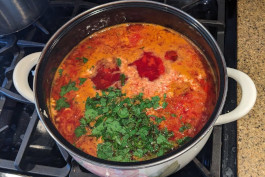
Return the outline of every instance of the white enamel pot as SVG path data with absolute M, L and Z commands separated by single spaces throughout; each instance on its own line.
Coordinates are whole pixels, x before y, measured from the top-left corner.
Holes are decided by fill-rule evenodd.
M 49 133 L 58 144 L 68 151 L 77 162 L 90 171 L 100 176 L 131 176 L 167 176 L 183 167 L 191 161 L 200 151 L 207 141 L 212 131 L 214 125 L 218 125 L 228 123 L 236 120 L 247 114 L 253 108 L 256 98 L 256 89 L 254 84 L 250 77 L 238 70 L 226 67 L 225 61 L 223 55 L 214 39 L 206 29 L 195 19 L 179 9 L 160 3 L 148 1 L 120 1 L 102 5 L 89 10 L 77 16 L 69 21 L 56 32 L 48 42 L 42 52 L 30 54 L 24 58 L 17 64 L 13 74 L 14 85 L 19 93 L 30 101 L 35 103 L 39 116 L 43 124 Z M 51 122 L 47 104 L 51 88 L 52 81 L 56 71 L 62 60 L 71 50 L 75 46 L 87 36 L 106 27 L 128 22 L 151 23 L 161 25 L 175 30 L 184 35 L 192 41 L 202 50 L 213 70 L 215 77 L 218 97 L 215 108 L 210 118 L 200 132 L 188 142 L 179 148 L 168 154 L 149 160 L 141 162 L 114 162 L 100 159 L 89 155 L 76 148 L 62 137 Z M 226 114 L 220 115 L 226 98 L 228 83 L 228 76 L 237 81 L 241 87 L 242 91 L 241 103 L 232 111 Z M 28 82 L 28 75 L 33 66 L 36 66 L 34 79 L 33 92 L 30 88 Z

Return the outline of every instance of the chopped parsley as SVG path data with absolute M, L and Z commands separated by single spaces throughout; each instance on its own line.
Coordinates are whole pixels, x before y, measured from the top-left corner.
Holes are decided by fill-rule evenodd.
M 108 159 L 113 157 L 113 152 L 114 154 L 112 147 L 112 143 L 108 142 L 102 144 L 98 144 L 98 148 L 97 146 L 98 151 L 97 156 L 100 158 L 104 159 Z
M 163 109 L 165 109 L 167 107 L 168 103 L 166 101 L 166 96 L 167 98 L 166 93 L 164 93 L 163 97 L 164 101 L 162 105 Z
M 118 58 L 116 60 L 118 66 L 120 67 L 121 65 L 121 60 L 122 59 Z
M 167 106 L 169 104 L 167 102 L 163 102 L 162 106 L 164 110 Z
M 181 128 L 180 126 L 179 132 L 184 132 L 186 130 L 190 129 L 192 127 L 191 124 L 187 123 L 185 123 Z
M 66 85 L 61 87 L 60 95 L 61 97 L 65 95 L 67 93 L 73 90 L 73 91 L 77 91 L 78 89 L 75 85 L 77 84 L 73 81 L 72 83 L 71 81 Z
M 165 100 L 167 96 L 166 97 L 166 93 L 163 94 L 163 99 Z
M 80 80 L 79 85 L 81 85 L 88 79 L 86 78 L 79 78 L 79 82 Z
M 85 106 L 85 114 L 84 118 L 80 119 L 80 124 L 75 131 L 77 137 L 81 136 L 86 133 L 86 125 L 92 129 L 92 134 L 89 136 L 100 137 L 105 141 L 97 146 L 97 156 L 100 158 L 113 161 L 123 161 L 127 162 L 132 161 L 136 161 L 141 158 L 149 158 L 163 155 L 173 148 L 173 143 L 168 139 L 174 135 L 166 129 L 159 129 L 158 127 L 161 121 L 165 120 L 165 117 L 152 116 L 155 117 L 155 121 L 150 121 L 151 116 L 146 114 L 146 109 L 158 107 L 160 99 L 158 96 L 153 97 L 150 99 L 144 99 L 142 93 L 132 98 L 126 97 L 126 94 L 122 93 L 121 90 L 110 87 L 106 90 L 102 91 L 102 94 L 96 94 L 96 96 L 91 98 L 87 98 Z M 148 156 L 144 155 L 148 154 Z
M 126 76 L 123 74 L 120 75 L 121 85 L 124 86 L 125 84 L 125 82 Z
M 62 109 L 63 108 L 69 108 L 70 107 L 69 103 L 66 102 L 66 98 L 64 97 L 61 98 L 56 101 L 56 104 L 55 109 L 58 110 Z
M 75 59 L 83 61 L 83 63 L 87 63 L 88 61 L 89 60 L 85 57 L 79 58 L 81 57 L 78 57 Z
M 86 133 L 86 130 L 84 126 L 80 126 L 75 129 L 75 133 L 76 137 L 80 137 L 81 136 L 85 133 Z
M 80 120 L 80 125 L 86 126 L 86 122 L 87 123 L 85 119 L 83 118 L 81 119 Z
M 91 70 L 95 68 L 95 66 L 93 64 L 89 70 Z
M 176 117 L 176 114 L 171 114 L 171 117 Z
M 177 142 L 179 146 L 181 146 L 193 138 L 187 136 L 181 139 L 178 139 Z
M 87 63 L 88 59 L 84 57 L 82 57 L 82 59 L 83 63 Z
M 156 109 L 160 106 L 159 105 L 160 98 L 157 96 L 154 97 L 153 96 L 151 100 L 153 104 L 153 108 Z
M 63 69 L 59 69 L 58 72 L 59 72 L 59 76 L 62 76 Z

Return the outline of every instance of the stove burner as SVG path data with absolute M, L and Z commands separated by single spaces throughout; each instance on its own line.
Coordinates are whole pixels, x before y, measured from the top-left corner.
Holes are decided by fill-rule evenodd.
M 39 120 L 34 105 L 18 94 L 13 86 L 12 77 L 14 67 L 19 60 L 30 53 L 39 52 L 45 45 L 53 33 L 67 21 L 81 12 L 97 5 L 109 2 L 109 0 L 102 0 L 100 1 L 92 0 L 88 2 L 84 0 L 66 1 L 56 0 L 50 0 L 50 7 L 40 19 L 32 25 L 25 29 L 17 33 L 8 36 L 0 37 L 0 81 L 1 85 L 0 90 L 0 172 L 16 173 L 28 175 L 63 176 L 77 177 L 88 176 L 94 177 L 96 176 L 86 170 L 70 157 L 68 153 L 55 142 L 49 135 Z M 236 37 L 236 26 L 232 26 L 236 23 L 236 1 L 208 0 L 158 0 L 161 2 L 180 8 L 196 18 L 207 27 L 207 28 L 216 39 L 221 49 L 225 54 L 227 63 L 229 67 L 236 67 L 236 50 L 235 45 Z M 236 146 L 236 124 L 232 123 L 231 124 L 222 126 L 215 126 L 212 135 L 202 150 L 195 159 L 182 169 L 171 176 L 200 177 L 221 176 L 225 171 L 224 167 L 229 167 L 236 175 L 236 165 L 234 162 L 236 158 L 236 153 L 230 150 Z M 229 81 L 229 87 L 228 97 L 232 100 L 236 100 L 236 83 Z M 236 106 L 235 102 L 227 102 L 224 111 L 228 111 L 232 109 Z M 224 140 L 223 135 L 230 138 Z M 28 80 L 33 81 L 32 75 Z
M 0 36 L 0 46 L 3 48 L 0 48 L 0 54 L 5 54 L 7 52 L 14 46 L 17 39 L 15 35 L 10 35 L 8 36 L 3 37 L 1 38 Z

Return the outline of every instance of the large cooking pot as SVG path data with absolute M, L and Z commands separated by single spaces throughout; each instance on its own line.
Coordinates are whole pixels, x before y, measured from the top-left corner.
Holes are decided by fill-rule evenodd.
M 0 0 L 0 35 L 7 35 L 21 30 L 33 23 L 44 13 L 48 6 L 48 0 L 19 0 L 21 1 L 15 0 Z
M 31 101 L 35 103 L 40 119 L 49 133 L 58 144 L 68 151 L 75 160 L 88 170 L 100 176 L 166 176 L 181 169 L 195 157 L 205 144 L 211 133 L 214 125 L 222 124 L 236 120 L 248 113 L 255 103 L 256 97 L 256 89 L 252 80 L 245 74 L 237 70 L 226 67 L 225 61 L 223 55 L 214 39 L 206 29 L 196 20 L 184 12 L 176 8 L 161 3 L 146 1 L 121 1 L 102 5 L 89 10 L 75 17 L 59 29 L 48 42 L 41 53 L 35 53 L 25 57 L 18 63 L 14 71 L 13 76 L 15 86 L 20 94 Z M 49 111 L 47 105 L 47 100 L 49 99 L 52 81 L 57 68 L 69 51 L 87 36 L 106 27 L 127 22 L 138 22 L 158 24 L 175 30 L 184 35 L 196 44 L 202 50 L 214 72 L 218 97 L 214 111 L 208 121 L 199 133 L 186 144 L 170 153 L 153 159 L 141 162 L 114 162 L 100 159 L 89 155 L 76 148 L 62 137 L 51 121 Z M 228 76 L 233 78 L 240 84 L 242 91 L 242 96 L 241 101 L 237 108 L 231 112 L 220 116 L 226 97 L 228 82 Z M 35 72 L 33 93 L 28 84 L 28 75 L 30 70 L 36 63 L 37 65 Z

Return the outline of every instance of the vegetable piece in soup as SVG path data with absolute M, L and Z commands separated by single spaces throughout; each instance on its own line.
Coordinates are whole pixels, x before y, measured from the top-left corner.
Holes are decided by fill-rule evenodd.
M 161 156 L 174 150 L 186 143 L 200 131 L 211 115 L 216 102 L 216 89 L 212 71 L 205 58 L 201 53 L 187 38 L 176 32 L 161 26 L 150 24 L 132 24 L 113 26 L 97 32 L 83 40 L 68 54 L 60 65 L 54 77 L 49 104 L 53 123 L 64 138 L 78 148 L 90 155 L 107 160 L 125 162 L 142 161 Z

